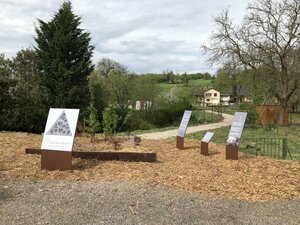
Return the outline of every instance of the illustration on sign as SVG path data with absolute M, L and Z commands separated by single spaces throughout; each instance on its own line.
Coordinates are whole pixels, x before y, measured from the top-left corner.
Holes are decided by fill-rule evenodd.
M 247 114 L 246 112 L 236 112 L 234 115 L 233 120 L 227 141 L 227 145 L 238 146 L 240 141 L 244 126 L 246 120 Z
M 72 134 L 69 126 L 67 117 L 65 112 L 64 110 L 55 122 L 47 133 L 47 135 L 51 135 L 68 136 L 72 136 Z
M 79 109 L 65 109 L 51 108 L 49 111 L 48 117 L 43 138 L 41 149 L 49 150 L 66 151 L 72 151 L 75 134 L 79 112 Z
M 177 134 L 177 136 L 182 137 L 184 137 L 189 121 L 192 113 L 193 112 L 189 110 L 185 110 L 184 114 L 181 121 Z
M 234 137 L 230 136 L 227 140 L 227 145 L 238 146 L 239 144 L 239 138 Z

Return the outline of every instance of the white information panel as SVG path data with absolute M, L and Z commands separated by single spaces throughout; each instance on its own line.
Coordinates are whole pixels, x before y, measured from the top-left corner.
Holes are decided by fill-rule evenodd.
M 204 142 L 209 143 L 207 142 L 211 142 L 210 141 L 214 135 L 214 133 L 212 132 L 206 132 L 205 136 L 203 137 L 201 141 Z
M 232 123 L 231 127 L 227 141 L 227 145 L 238 146 L 241 138 L 245 123 L 247 115 L 247 113 L 245 112 L 235 112 Z
M 186 136 L 185 135 L 186 130 L 192 113 L 193 112 L 189 110 L 185 110 L 184 114 L 181 121 L 177 134 L 177 136 L 182 137 Z
M 42 143 L 41 149 L 51 150 L 68 151 L 72 151 L 73 143 L 76 130 L 76 127 L 79 113 L 79 109 L 70 109 L 50 108 L 46 125 Z

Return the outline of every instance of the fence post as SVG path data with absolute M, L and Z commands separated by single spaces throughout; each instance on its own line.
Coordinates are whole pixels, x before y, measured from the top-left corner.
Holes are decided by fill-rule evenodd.
M 286 159 L 287 153 L 287 138 L 283 138 L 282 141 L 282 159 Z

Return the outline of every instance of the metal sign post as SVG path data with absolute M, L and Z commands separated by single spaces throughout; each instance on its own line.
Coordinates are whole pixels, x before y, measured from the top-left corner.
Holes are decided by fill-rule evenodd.
M 43 170 L 47 170 L 51 171 L 58 170 L 64 171 L 65 170 L 71 170 L 72 162 L 72 152 L 60 151 L 46 150 L 42 149 L 44 150 L 41 150 L 41 169 Z

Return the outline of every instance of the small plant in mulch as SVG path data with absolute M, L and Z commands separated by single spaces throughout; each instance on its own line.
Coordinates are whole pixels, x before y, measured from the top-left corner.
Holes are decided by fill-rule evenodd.
M 119 117 L 116 111 L 117 107 L 116 104 L 113 104 L 108 107 L 104 109 L 103 116 L 103 131 L 105 135 L 105 139 L 106 141 L 109 137 L 109 136 L 117 134 L 116 133 L 117 126 L 119 119 Z
M 96 133 L 99 129 L 100 128 L 100 124 L 96 117 L 97 117 L 97 111 L 93 104 L 89 107 L 89 109 L 90 113 L 88 121 L 88 128 L 86 130 L 88 134 L 90 134 L 91 139 L 91 143 L 96 142 Z
M 119 150 L 119 149 L 121 145 L 121 144 L 119 140 L 115 140 L 112 142 L 114 146 L 114 150 Z
M 137 136 L 134 136 L 134 140 L 133 138 L 135 146 L 139 146 L 141 142 L 141 137 Z
M 121 140 L 120 140 L 114 135 L 109 135 L 108 138 L 109 143 L 110 143 L 114 146 L 114 150 L 119 150 L 121 145 Z

